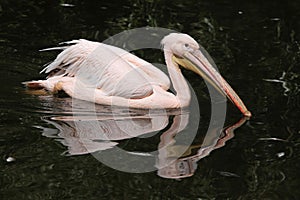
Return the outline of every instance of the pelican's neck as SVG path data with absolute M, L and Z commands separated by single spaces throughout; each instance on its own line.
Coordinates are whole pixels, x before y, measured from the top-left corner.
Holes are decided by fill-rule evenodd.
M 172 54 L 170 50 L 165 48 L 164 51 L 165 60 L 167 65 L 168 71 L 173 87 L 176 92 L 176 96 L 180 102 L 182 108 L 183 107 L 188 106 L 190 102 L 191 96 L 190 90 L 188 85 L 184 77 L 181 72 L 180 68 L 179 68 L 178 64 L 174 63 L 172 59 L 173 54 Z

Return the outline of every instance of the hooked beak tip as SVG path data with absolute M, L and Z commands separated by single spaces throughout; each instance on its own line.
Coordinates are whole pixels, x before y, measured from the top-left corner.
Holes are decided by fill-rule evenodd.
M 251 112 L 247 110 L 247 111 L 244 112 L 243 115 L 250 118 L 251 116 L 252 118 L 252 113 Z

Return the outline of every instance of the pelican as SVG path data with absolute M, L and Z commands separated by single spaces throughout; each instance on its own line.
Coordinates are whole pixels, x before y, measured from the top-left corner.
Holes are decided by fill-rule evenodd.
M 188 107 L 191 99 L 191 95 L 189 87 L 181 71 L 180 66 L 192 71 L 201 76 L 222 94 L 230 99 L 245 116 L 251 116 L 250 112 L 236 93 L 220 74 L 216 70 L 200 50 L 199 44 L 189 35 L 180 33 L 171 33 L 162 39 L 161 44 L 163 48 L 165 61 L 170 78 L 164 73 L 148 62 L 124 50 L 114 46 L 82 39 L 64 43 L 65 46 L 46 49 L 44 50 L 63 50 L 56 58 L 53 62 L 46 66 L 42 71 L 49 74 L 46 80 L 42 80 L 25 82 L 26 87 L 34 89 L 43 88 L 50 92 L 54 93 L 61 90 L 73 98 L 94 102 L 98 104 L 122 106 L 134 108 L 147 109 Z M 176 94 L 169 92 L 171 82 Z

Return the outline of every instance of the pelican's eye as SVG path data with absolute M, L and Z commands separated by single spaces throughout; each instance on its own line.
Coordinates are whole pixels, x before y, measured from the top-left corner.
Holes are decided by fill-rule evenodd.
M 184 43 L 183 48 L 187 51 L 192 52 L 193 50 L 193 46 L 188 43 Z

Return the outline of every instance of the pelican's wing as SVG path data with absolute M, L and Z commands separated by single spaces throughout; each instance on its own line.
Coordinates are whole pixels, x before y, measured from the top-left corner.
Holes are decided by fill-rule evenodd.
M 61 47 L 62 51 L 53 62 L 46 67 L 43 71 L 53 76 L 69 76 L 78 78 L 86 84 L 92 86 L 96 87 L 106 94 L 112 96 L 119 96 L 127 98 L 141 98 L 147 96 L 152 93 L 152 85 L 158 85 L 166 90 L 169 88 L 170 84 L 169 78 L 161 71 L 151 64 L 124 50 L 119 48 L 101 43 L 84 40 L 80 40 L 74 40 L 66 44 L 72 44 L 74 45 Z

